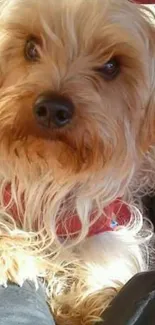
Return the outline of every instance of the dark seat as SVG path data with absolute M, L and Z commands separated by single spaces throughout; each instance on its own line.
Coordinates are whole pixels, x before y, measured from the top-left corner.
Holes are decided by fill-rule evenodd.
M 104 312 L 103 317 L 103 322 L 97 324 L 104 325 L 155 325 L 155 271 L 151 271 L 153 272 L 148 272 L 140 273 L 135 276 L 127 283 L 116 297 L 112 302 L 111 306 Z

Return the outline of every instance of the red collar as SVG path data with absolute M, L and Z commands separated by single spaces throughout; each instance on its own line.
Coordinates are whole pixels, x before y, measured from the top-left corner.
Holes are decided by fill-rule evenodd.
M 101 215 L 97 220 L 93 222 L 93 219 L 95 219 L 95 214 L 90 216 L 90 220 L 93 224 L 91 225 L 89 229 L 88 236 L 93 236 L 104 232 L 116 230 L 117 227 L 125 225 L 130 221 L 131 215 L 130 211 L 127 205 L 120 200 L 121 199 L 116 199 L 116 200 L 109 205 L 109 206 L 104 209 L 104 214 Z M 66 234 L 68 232 L 71 234 L 76 234 L 80 231 L 81 227 L 81 223 L 77 215 L 72 215 L 74 216 L 67 217 L 65 222 L 65 226 L 61 223 L 58 225 L 57 234 L 63 238 Z M 66 231 L 67 228 L 67 232 Z
M 88 236 L 93 236 L 104 232 L 111 231 L 115 230 L 118 226 L 125 225 L 130 221 L 131 214 L 127 205 L 120 200 L 122 199 L 117 199 L 107 206 L 104 210 L 104 213 L 95 221 L 93 223 L 93 219 L 95 219 L 95 214 L 90 216 L 90 220 L 92 224 L 89 229 Z M 81 223 L 77 215 L 72 215 L 74 216 L 66 216 L 65 221 L 61 222 L 58 223 L 57 231 L 57 235 L 62 238 L 67 237 L 65 236 L 69 233 L 72 237 L 76 235 L 80 232 L 81 228 Z M 9 185 L 5 190 L 4 193 L 4 202 L 5 206 L 8 206 L 9 214 L 10 212 L 13 217 L 17 222 L 17 220 L 19 215 L 16 204 L 13 202 L 11 202 L 11 190 Z

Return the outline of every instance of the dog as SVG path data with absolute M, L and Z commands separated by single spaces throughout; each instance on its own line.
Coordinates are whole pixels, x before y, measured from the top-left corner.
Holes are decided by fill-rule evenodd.
M 125 283 L 137 273 L 151 268 L 153 231 L 152 225 L 145 218 L 140 200 L 144 194 L 154 190 L 155 132 L 155 30 L 153 22 L 153 14 L 146 8 L 126 0 L 72 0 L 0 0 L 0 6 L 0 239 L 0 284 L 6 286 L 9 280 L 21 286 L 27 280 L 33 281 L 37 289 L 39 278 L 44 282 L 48 302 L 57 324 L 73 325 L 78 324 L 91 324 L 101 319 L 101 315 Z

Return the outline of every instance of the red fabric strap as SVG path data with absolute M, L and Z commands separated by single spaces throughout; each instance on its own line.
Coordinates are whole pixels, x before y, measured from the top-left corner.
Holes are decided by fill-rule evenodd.
M 89 237 L 94 235 L 108 231 L 116 230 L 117 226 L 126 225 L 130 220 L 131 215 L 129 209 L 126 204 L 121 201 L 121 199 L 117 199 L 104 209 L 104 213 L 95 221 L 96 214 L 93 212 L 90 218 L 91 225 L 89 229 L 88 235 Z M 76 215 L 65 215 L 62 221 L 58 222 L 57 229 L 57 236 L 65 238 L 68 234 L 73 237 L 77 235 L 80 231 L 82 226 L 79 217 Z M 21 220 L 23 219 L 19 216 L 17 207 L 15 202 L 11 202 L 11 189 L 9 185 L 4 192 L 4 204 L 7 208 L 8 205 L 9 214 L 10 213 L 17 222 L 19 218 Z M 112 224 L 114 220 L 114 225 Z

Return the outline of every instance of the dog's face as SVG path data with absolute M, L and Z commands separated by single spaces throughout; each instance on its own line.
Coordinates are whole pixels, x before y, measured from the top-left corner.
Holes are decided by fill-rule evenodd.
M 0 27 L 0 76 L 1 80 L 0 99 L 0 141 L 1 169 L 7 180 L 18 179 L 26 180 L 26 186 L 31 183 L 42 182 L 42 192 L 37 187 L 39 194 L 37 202 L 41 199 L 41 194 L 46 191 L 48 200 L 51 192 L 49 190 L 53 184 L 52 200 L 60 189 L 62 191 L 59 199 L 74 189 L 79 189 L 79 196 L 85 193 L 92 198 L 96 198 L 100 195 L 105 202 L 122 193 L 134 170 L 141 153 L 147 149 L 150 143 L 148 126 L 142 133 L 143 124 L 148 120 L 148 105 L 152 88 L 153 72 L 153 48 L 151 44 L 152 28 L 139 10 L 136 5 L 124 0 L 114 1 L 106 0 L 59 0 L 1 0 Z

